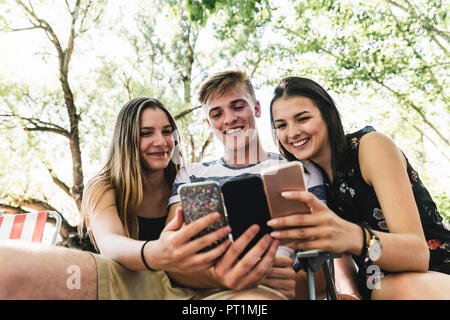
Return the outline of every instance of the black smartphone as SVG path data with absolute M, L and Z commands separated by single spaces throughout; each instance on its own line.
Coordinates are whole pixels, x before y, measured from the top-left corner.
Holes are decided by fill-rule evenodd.
M 267 225 L 267 221 L 271 219 L 270 212 L 264 190 L 262 179 L 259 175 L 250 175 L 243 177 L 239 177 L 229 180 L 222 185 L 222 192 L 228 217 L 228 222 L 232 230 L 232 236 L 234 240 L 238 239 L 248 228 L 254 224 L 259 225 L 260 229 L 256 236 L 245 249 L 240 258 L 246 254 L 264 235 L 274 230 Z

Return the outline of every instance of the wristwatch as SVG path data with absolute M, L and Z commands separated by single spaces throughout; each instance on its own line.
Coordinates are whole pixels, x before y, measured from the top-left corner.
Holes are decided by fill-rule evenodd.
M 366 265 L 370 264 L 373 262 L 377 261 L 381 257 L 382 253 L 382 246 L 379 238 L 374 231 L 368 228 L 367 229 L 370 235 L 365 260 Z

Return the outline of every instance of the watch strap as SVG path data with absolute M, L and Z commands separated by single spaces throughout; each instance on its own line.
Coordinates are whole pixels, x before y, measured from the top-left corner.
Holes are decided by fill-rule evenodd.
M 362 230 L 363 236 L 363 245 L 361 253 L 359 257 L 360 259 L 364 261 L 365 257 L 366 259 L 367 251 L 367 241 L 365 227 L 361 226 L 363 225 L 358 224 Z
M 368 228 L 367 229 L 367 230 L 369 233 L 371 237 L 369 240 L 370 242 L 370 239 L 374 239 L 378 241 L 379 241 L 379 237 L 378 236 L 372 229 Z

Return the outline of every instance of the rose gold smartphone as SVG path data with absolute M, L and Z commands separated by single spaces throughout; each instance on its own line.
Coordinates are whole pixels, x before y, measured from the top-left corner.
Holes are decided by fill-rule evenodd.
M 272 218 L 288 215 L 295 213 L 310 213 L 310 210 L 307 205 L 296 200 L 290 200 L 280 196 L 283 191 L 307 191 L 305 180 L 303 165 L 299 161 L 294 161 L 286 164 L 265 169 L 261 173 L 264 187 L 270 212 Z

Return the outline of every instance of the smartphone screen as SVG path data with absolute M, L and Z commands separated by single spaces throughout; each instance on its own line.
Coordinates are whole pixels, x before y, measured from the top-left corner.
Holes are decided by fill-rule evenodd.
M 212 181 L 204 181 L 206 182 L 191 183 L 180 186 L 178 190 L 180 196 L 184 219 L 185 223 L 188 224 L 202 217 L 212 213 L 217 212 L 221 214 L 221 218 L 195 236 L 194 239 L 221 228 L 228 224 L 219 183 Z M 225 238 L 220 241 L 200 251 L 206 251 L 217 246 L 227 239 Z
M 251 226 L 256 223 L 260 226 L 260 230 L 256 236 L 246 248 L 240 257 L 244 255 L 266 234 L 274 230 L 265 224 L 270 218 L 270 214 L 261 177 L 258 175 L 253 175 L 245 177 L 235 178 L 226 182 L 222 187 L 222 192 L 224 197 L 224 201 L 227 211 L 229 224 L 232 229 L 232 234 L 234 241 Z
M 309 213 L 310 211 L 306 204 L 300 202 L 295 200 L 290 200 L 280 196 L 283 191 L 307 191 L 304 175 L 303 166 L 300 162 L 295 161 L 279 166 L 268 168 L 262 171 L 262 177 L 264 186 L 264 190 L 267 198 L 271 217 L 278 217 L 298 213 Z

